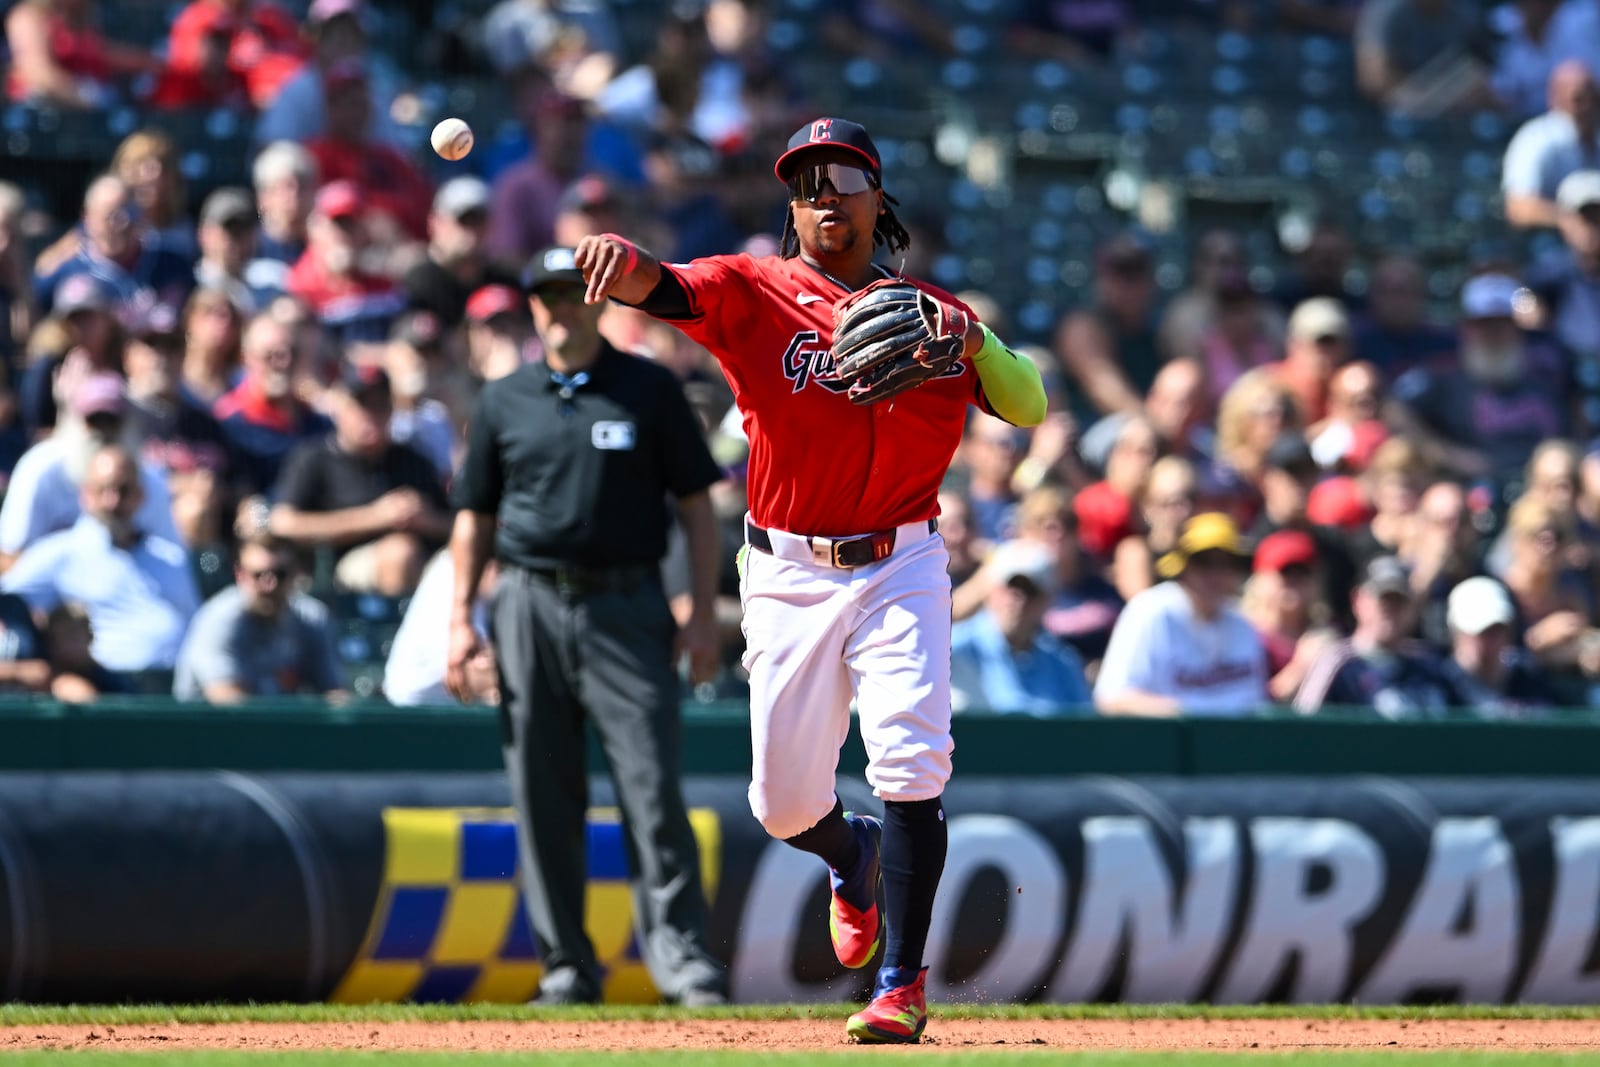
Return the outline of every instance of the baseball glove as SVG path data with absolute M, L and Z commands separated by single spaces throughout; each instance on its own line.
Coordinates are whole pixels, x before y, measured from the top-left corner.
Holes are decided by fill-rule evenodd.
M 835 378 L 848 384 L 847 396 L 851 402 L 863 406 L 894 397 L 946 372 L 962 354 L 969 317 L 960 309 L 944 304 L 926 292 L 901 279 L 885 278 L 849 295 L 835 306 L 832 349 Z

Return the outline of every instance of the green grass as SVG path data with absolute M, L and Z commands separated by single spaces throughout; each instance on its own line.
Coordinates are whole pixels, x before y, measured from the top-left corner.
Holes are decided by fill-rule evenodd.
M 775 1061 L 783 1067 L 854 1067 L 869 1058 L 906 1056 L 919 1067 L 995 1067 L 1022 1063 L 1035 1067 L 1215 1067 L 1236 1062 L 1254 1067 L 1541 1067 L 1595 1062 L 1594 1057 L 1491 1053 L 1253 1053 L 1234 1056 L 1210 1053 L 1131 1053 L 979 1052 L 948 1054 L 921 1047 L 915 1050 L 864 1049 L 837 1053 L 764 1053 L 701 1051 L 687 1052 L 460 1054 L 348 1052 L 235 1052 L 137 1053 L 84 1052 L 0 1054 L 5 1066 L 68 1062 L 89 1067 L 128 1067 L 128 1062 L 177 1062 L 184 1067 L 351 1067 L 355 1064 L 394 1064 L 398 1067 L 457 1067 L 469 1061 L 474 1067 L 550 1066 L 572 1064 L 581 1067 L 687 1067 L 707 1063 L 721 1067 Z
M 741 1006 L 692 1010 L 659 1006 L 604 1006 L 551 1009 L 499 1004 L 437 1005 L 393 1004 L 355 1005 L 311 1004 L 125 1005 L 48 1005 L 0 1004 L 0 1026 L 71 1024 L 127 1025 L 178 1023 L 408 1021 L 507 1021 L 537 1019 L 563 1021 L 619 1021 L 700 1018 L 753 1019 L 844 1018 L 858 1007 L 850 1004 Z M 983 1005 L 936 1004 L 937 1017 L 956 1019 L 1187 1019 L 1311 1018 L 1322 1019 L 1553 1019 L 1600 1020 L 1600 1006 L 1496 1006 L 1450 1005 L 1420 1007 L 1341 1005 L 1130 1005 L 1124 1004 L 1032 1005 Z

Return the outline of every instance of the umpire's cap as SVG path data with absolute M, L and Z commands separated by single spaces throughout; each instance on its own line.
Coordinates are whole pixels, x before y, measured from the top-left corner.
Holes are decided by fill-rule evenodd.
M 1158 560 L 1157 571 L 1162 578 L 1175 578 L 1182 574 L 1192 557 L 1208 551 L 1222 551 L 1239 559 L 1241 567 L 1248 563 L 1251 555 L 1233 519 L 1227 515 L 1219 512 L 1198 514 L 1187 521 L 1179 537 L 1176 547 Z
M 881 175 L 881 156 L 864 126 L 842 118 L 824 117 L 815 120 L 802 127 L 790 137 L 786 151 L 776 160 L 774 171 L 779 180 L 788 182 L 793 172 L 798 155 L 815 148 L 842 148 L 860 155 L 875 179 Z
M 521 281 L 525 293 L 532 294 L 551 284 L 566 284 L 582 286 L 585 282 L 582 271 L 576 266 L 574 248 L 560 246 L 552 246 L 540 251 L 528 262 L 523 271 Z

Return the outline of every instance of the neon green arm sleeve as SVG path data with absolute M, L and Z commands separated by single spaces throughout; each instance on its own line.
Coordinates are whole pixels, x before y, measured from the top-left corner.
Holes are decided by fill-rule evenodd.
M 1020 427 L 1033 427 L 1043 421 L 1047 408 L 1047 397 L 1039 370 L 1032 360 L 1014 353 L 1001 342 L 986 325 L 980 324 L 985 338 L 973 359 L 985 395 L 994 412 L 1005 421 Z

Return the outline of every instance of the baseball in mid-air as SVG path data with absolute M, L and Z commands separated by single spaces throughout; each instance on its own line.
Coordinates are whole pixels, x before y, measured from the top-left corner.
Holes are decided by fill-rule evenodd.
M 460 160 L 469 154 L 474 144 L 474 135 L 469 125 L 462 118 L 450 117 L 439 122 L 434 128 L 431 135 L 431 144 L 436 153 L 442 158 L 452 161 Z

